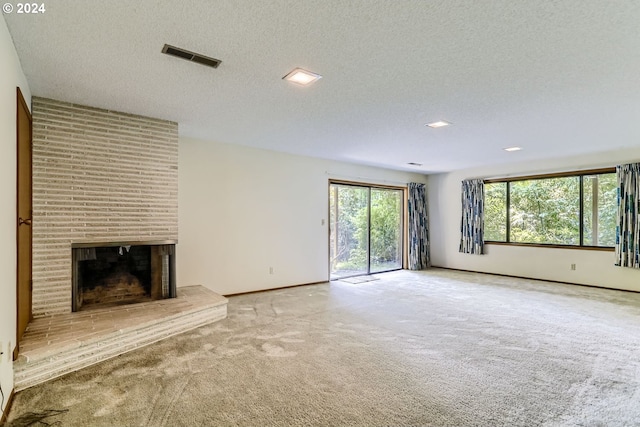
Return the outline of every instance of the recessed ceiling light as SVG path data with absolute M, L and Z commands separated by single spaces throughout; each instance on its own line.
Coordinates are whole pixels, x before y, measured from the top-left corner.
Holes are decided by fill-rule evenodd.
M 515 146 L 513 147 L 504 148 L 505 151 L 511 152 L 523 150 L 521 149 L 523 148 Z
M 418 167 L 423 165 L 421 163 L 411 162 L 410 162 L 406 164 L 408 164 L 408 165 L 412 166 L 416 166 Z
M 305 86 L 310 84 L 323 77 L 318 74 L 300 68 L 296 68 L 282 78 L 291 82 Z
M 437 128 L 442 127 L 449 126 L 451 123 L 444 121 L 435 121 L 437 122 L 428 123 L 424 126 L 427 126 L 433 128 Z

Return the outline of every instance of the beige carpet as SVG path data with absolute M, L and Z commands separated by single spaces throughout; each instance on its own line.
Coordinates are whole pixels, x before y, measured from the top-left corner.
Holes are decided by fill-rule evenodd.
M 231 297 L 228 319 L 150 346 L 17 394 L 9 418 L 9 425 L 114 426 L 498 426 L 640 426 L 640 294 L 441 270 L 422 272 L 396 272 L 377 275 L 381 280 L 359 284 L 337 282 Z

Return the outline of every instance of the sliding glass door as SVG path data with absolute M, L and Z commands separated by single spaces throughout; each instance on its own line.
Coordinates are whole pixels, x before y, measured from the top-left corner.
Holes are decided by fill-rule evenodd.
M 332 279 L 393 270 L 402 268 L 403 250 L 403 190 L 368 186 L 331 183 L 329 192 L 330 218 L 330 270 Z

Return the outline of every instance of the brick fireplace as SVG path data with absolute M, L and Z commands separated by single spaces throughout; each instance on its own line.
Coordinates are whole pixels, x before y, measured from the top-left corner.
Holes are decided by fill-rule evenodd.
M 167 121 L 35 97 L 32 99 L 33 121 L 33 314 L 35 318 L 47 315 L 69 313 L 78 308 L 74 291 L 74 256 L 80 248 L 109 248 L 115 245 L 136 247 L 146 242 L 171 242 L 175 252 L 178 235 L 178 128 L 176 123 Z M 150 298 L 150 284 L 138 283 L 133 280 L 129 286 L 134 294 L 133 288 L 139 285 Z
M 20 356 L 14 364 L 14 387 L 20 390 L 132 350 L 225 318 L 227 311 L 227 299 L 201 285 L 177 287 L 175 276 L 178 224 L 178 131 L 176 123 L 34 97 L 32 101 L 33 135 L 33 318 L 20 343 Z

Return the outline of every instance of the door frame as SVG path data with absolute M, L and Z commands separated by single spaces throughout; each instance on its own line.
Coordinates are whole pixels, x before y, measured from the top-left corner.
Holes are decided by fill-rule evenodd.
M 360 273 L 348 276 L 340 277 L 340 279 L 345 278 L 375 274 L 406 269 L 408 265 L 408 203 L 408 186 L 378 184 L 369 182 L 363 182 L 335 179 L 329 179 L 327 188 L 329 197 L 327 199 L 327 210 L 328 214 L 327 219 L 328 227 L 327 227 L 328 273 L 329 280 L 331 280 L 331 206 L 329 200 L 331 196 L 331 185 L 338 185 L 364 187 L 368 188 L 369 192 L 369 210 L 368 214 L 369 232 L 369 237 L 367 253 L 368 262 L 367 273 Z M 402 238 L 401 247 L 402 251 L 401 262 L 401 267 L 394 269 L 373 273 L 370 272 L 370 248 L 371 244 L 370 240 L 371 216 L 371 189 L 386 189 L 402 191 L 402 210 L 401 214 Z
M 29 154 L 29 160 L 31 171 L 31 184 L 29 189 L 31 204 L 29 215 L 30 220 L 33 216 L 33 207 L 32 203 L 33 197 L 33 173 L 32 169 L 33 161 L 33 155 L 32 146 L 33 142 L 32 127 L 32 115 L 30 110 L 19 87 L 17 87 L 16 118 L 16 219 L 16 321 L 16 337 L 15 348 L 13 354 L 13 359 L 16 360 L 19 353 L 19 346 L 23 331 L 20 331 L 20 280 L 19 273 L 19 267 L 20 239 L 19 232 L 21 213 L 19 198 L 19 191 L 21 190 L 20 179 L 20 157 L 19 153 L 20 147 L 20 127 L 21 123 L 20 118 L 20 109 L 22 108 L 26 113 L 29 123 L 29 143 L 30 147 Z M 31 255 L 29 258 L 29 295 L 28 299 L 29 313 L 29 320 L 32 320 L 32 267 L 33 255 L 32 251 L 33 241 L 31 231 L 29 241 Z M 31 227 L 31 224 L 26 225 Z

